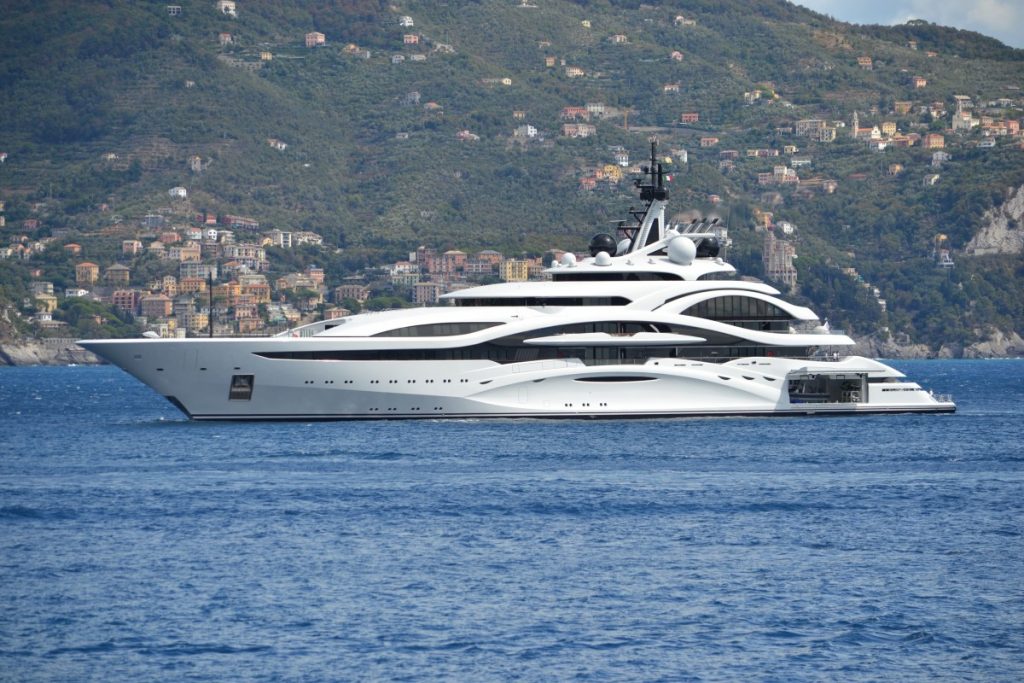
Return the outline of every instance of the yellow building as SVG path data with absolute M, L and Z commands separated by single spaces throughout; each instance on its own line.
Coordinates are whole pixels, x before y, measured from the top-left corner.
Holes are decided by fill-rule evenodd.
M 99 265 L 89 262 L 83 262 L 76 265 L 75 269 L 76 275 L 76 283 L 80 285 L 91 285 L 96 283 L 99 278 Z
M 57 298 L 54 295 L 45 293 L 41 293 L 34 296 L 38 312 L 52 313 L 57 308 L 58 302 Z
M 527 281 L 529 276 L 529 260 L 509 259 L 501 262 L 499 269 L 500 278 L 504 281 L 511 282 L 520 282 Z

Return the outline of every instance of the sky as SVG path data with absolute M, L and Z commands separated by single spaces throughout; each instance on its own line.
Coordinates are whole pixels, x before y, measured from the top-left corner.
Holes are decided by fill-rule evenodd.
M 800 0 L 792 0 L 798 4 L 842 21 L 861 24 L 876 24 L 889 25 L 905 23 L 908 19 L 920 19 L 947 26 L 975 31 L 995 38 L 1012 47 L 1024 48 L 1024 0 Z

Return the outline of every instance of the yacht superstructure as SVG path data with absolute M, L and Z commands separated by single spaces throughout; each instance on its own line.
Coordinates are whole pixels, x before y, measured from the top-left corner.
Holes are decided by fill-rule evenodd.
M 731 279 L 736 270 L 722 259 L 713 224 L 700 222 L 671 226 L 665 221 L 668 192 L 652 143 L 651 164 L 636 184 L 645 207 L 631 212 L 636 224 L 621 228 L 621 240 L 604 233 L 591 240 L 589 258 L 578 260 L 569 253 L 549 269 L 550 281 L 486 285 L 446 294 L 442 306 L 362 314 L 300 327 L 272 338 L 85 340 L 79 344 L 124 369 L 160 393 L 193 419 L 330 419 L 510 417 L 591 418 L 720 415 L 855 414 L 897 412 L 954 412 L 955 404 L 947 397 L 937 397 L 882 362 L 838 352 L 854 343 L 847 335 L 828 330 L 811 309 L 787 303 L 771 285 Z

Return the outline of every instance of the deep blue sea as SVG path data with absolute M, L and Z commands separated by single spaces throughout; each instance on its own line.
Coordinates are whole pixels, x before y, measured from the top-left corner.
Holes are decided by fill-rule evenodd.
M 894 362 L 936 393 L 952 393 L 960 406 L 957 415 L 601 421 L 446 421 L 253 424 L 188 422 L 166 401 L 114 367 L 0 368 L 0 681 L 821 681 L 1024 681 L 1024 360 Z

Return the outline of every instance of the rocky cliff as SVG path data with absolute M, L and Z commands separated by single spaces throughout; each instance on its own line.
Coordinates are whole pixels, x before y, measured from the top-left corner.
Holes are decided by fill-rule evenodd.
M 958 344 L 945 344 L 936 351 L 924 344 L 913 343 L 907 338 L 900 338 L 876 336 L 856 338 L 856 345 L 852 351 L 853 354 L 874 358 L 916 359 L 927 358 L 991 358 L 1020 357 L 1024 356 L 1024 339 L 1016 332 L 1007 332 L 1000 330 L 990 330 L 984 340 L 965 346 Z
M 1024 252 L 1024 186 L 1009 191 L 1007 200 L 1000 206 L 989 210 L 982 216 L 982 227 L 965 247 L 965 252 L 978 255 L 995 254 L 1019 254 Z
M 0 365 L 59 365 L 82 364 L 98 364 L 103 362 L 94 354 L 76 345 L 73 340 L 59 339 L 19 339 L 0 341 Z

